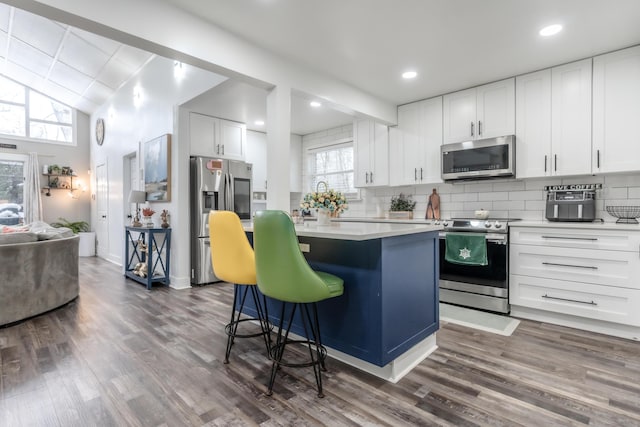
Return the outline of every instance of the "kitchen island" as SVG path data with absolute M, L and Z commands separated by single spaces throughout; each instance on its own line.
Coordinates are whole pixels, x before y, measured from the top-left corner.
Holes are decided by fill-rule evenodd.
M 334 274 L 344 279 L 344 295 L 318 303 L 323 344 L 327 347 L 329 355 L 394 383 L 436 349 L 435 333 L 439 327 L 438 296 L 438 232 L 441 227 L 418 224 L 364 223 L 334 222 L 326 226 L 319 226 L 311 221 L 295 227 L 302 250 L 311 267 Z M 278 320 L 279 302 L 269 301 L 269 317 L 275 324 Z M 303 335 L 300 323 L 291 328 L 296 334 Z M 247 223 L 245 229 L 252 240 L 252 225 Z M 255 315 L 255 310 L 248 309 L 246 314 Z

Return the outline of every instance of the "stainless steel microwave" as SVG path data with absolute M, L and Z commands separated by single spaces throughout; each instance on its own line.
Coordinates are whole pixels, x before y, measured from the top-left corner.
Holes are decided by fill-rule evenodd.
M 441 151 L 442 180 L 447 181 L 481 179 L 500 177 L 515 177 L 515 135 L 442 145 Z

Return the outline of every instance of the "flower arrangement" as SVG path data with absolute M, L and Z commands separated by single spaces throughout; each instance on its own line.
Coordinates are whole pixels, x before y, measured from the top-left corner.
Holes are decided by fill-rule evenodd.
M 326 189 L 322 192 L 318 191 L 305 194 L 303 201 L 300 203 L 300 207 L 306 210 L 311 209 L 325 209 L 334 214 L 338 214 L 348 209 L 348 205 L 345 197 L 342 192 L 331 189 Z
M 407 196 L 401 193 L 397 196 L 393 196 L 391 199 L 390 211 L 413 211 L 417 203 L 411 199 L 411 195 Z
M 155 212 L 154 210 L 148 207 L 146 207 L 142 209 L 143 216 L 147 217 L 151 217 Z

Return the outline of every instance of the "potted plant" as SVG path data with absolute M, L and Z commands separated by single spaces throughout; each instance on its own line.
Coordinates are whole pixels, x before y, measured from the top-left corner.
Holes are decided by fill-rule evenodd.
M 392 196 L 391 201 L 389 212 L 389 218 L 402 219 L 413 219 L 413 211 L 416 205 L 416 202 L 412 200 L 411 195 L 406 195 L 403 193 L 401 193 L 397 196 Z
M 69 228 L 74 234 L 78 234 L 80 238 L 79 247 L 79 256 L 95 256 L 95 232 L 90 231 L 89 223 L 85 221 L 75 221 L 71 222 L 64 218 L 60 217 L 58 222 L 51 223 L 51 226 L 58 228 L 63 227 Z

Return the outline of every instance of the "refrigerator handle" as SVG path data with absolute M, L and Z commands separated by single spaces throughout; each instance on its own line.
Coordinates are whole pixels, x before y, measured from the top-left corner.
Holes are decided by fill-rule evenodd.
M 230 189 L 229 174 L 225 172 L 224 177 L 224 196 L 223 194 L 224 205 L 223 210 L 229 210 L 230 196 Z
M 235 186 L 233 176 L 233 174 L 229 174 L 230 192 L 230 199 L 229 210 L 233 212 L 235 212 Z

